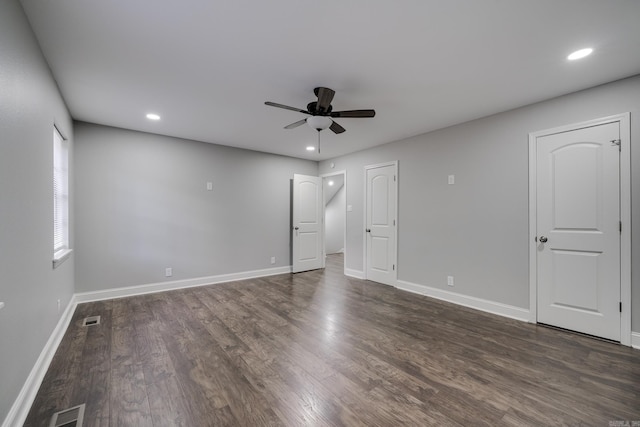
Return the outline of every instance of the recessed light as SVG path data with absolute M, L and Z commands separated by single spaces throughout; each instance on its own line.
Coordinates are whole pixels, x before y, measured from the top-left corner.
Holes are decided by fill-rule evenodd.
M 160 120 L 160 116 L 159 115 L 152 113 L 150 113 L 146 115 L 146 118 L 150 120 L 154 120 L 155 121 Z
M 333 181 L 329 181 L 328 184 L 329 186 L 333 186 L 334 184 L 334 182 Z
M 593 48 L 585 48 L 576 51 L 568 55 L 567 59 L 570 60 L 575 60 L 583 58 L 589 55 L 593 52 Z
M 307 146 L 306 149 L 308 151 L 314 151 L 315 149 L 315 147 L 313 146 Z

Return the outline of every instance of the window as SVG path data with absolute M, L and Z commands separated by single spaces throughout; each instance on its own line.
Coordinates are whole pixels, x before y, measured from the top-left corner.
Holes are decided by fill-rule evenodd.
M 54 230 L 53 265 L 54 268 L 67 259 L 71 252 L 69 245 L 69 202 L 68 179 L 68 143 L 62 136 L 58 130 L 54 127 L 53 136 L 53 195 L 54 217 L 53 226 Z

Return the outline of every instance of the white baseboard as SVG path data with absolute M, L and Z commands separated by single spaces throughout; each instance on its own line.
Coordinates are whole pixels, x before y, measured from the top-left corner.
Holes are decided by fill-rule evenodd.
M 529 321 L 529 310 L 509 305 L 457 293 L 414 283 L 398 280 L 396 287 L 400 289 L 449 302 L 471 308 L 498 315 L 526 322 Z
M 344 274 L 347 276 L 355 278 L 365 280 L 364 271 L 355 270 L 346 268 L 344 270 Z
M 631 346 L 636 349 L 639 349 L 640 351 L 640 332 L 631 332 Z
M 291 266 L 286 266 L 259 270 L 226 274 L 189 279 L 166 282 L 147 284 L 135 286 L 115 288 L 97 291 L 78 293 L 74 294 L 78 303 L 105 300 L 166 291 L 181 289 L 242 280 L 260 277 L 291 273 Z
M 22 388 L 19 394 L 2 424 L 2 427 L 11 427 L 23 425 L 26 419 L 51 362 L 64 335 L 71 320 L 77 304 L 74 295 L 69 302 L 43 349 Z

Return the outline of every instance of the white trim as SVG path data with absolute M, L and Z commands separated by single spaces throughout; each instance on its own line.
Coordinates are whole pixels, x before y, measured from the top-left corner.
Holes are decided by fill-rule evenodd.
M 630 148 L 631 144 L 630 121 L 630 112 L 620 114 L 535 132 L 529 133 L 529 286 L 530 290 L 529 321 L 533 323 L 537 322 L 537 264 L 535 238 L 537 234 L 536 226 L 537 222 L 537 190 L 536 186 L 537 180 L 537 138 L 548 135 L 610 123 L 619 122 L 620 126 L 621 149 L 620 160 L 620 214 L 622 223 L 621 244 L 621 300 L 623 307 L 620 326 L 621 345 L 632 346 L 631 316 L 631 163 Z
M 69 258 L 73 251 L 73 250 L 68 248 L 64 248 L 54 253 L 53 262 L 52 260 L 53 269 L 57 268 L 59 266 L 65 261 Z
M 537 136 L 530 132 L 529 137 L 529 317 L 528 321 L 531 323 L 537 323 L 537 255 L 535 241 L 537 234 Z
M 1 427 L 9 427 L 23 425 L 26 419 L 46 373 L 71 320 L 77 304 L 74 295 L 69 302 L 38 358 L 35 363 L 20 392 L 9 411 Z
M 365 278 L 364 271 L 360 271 L 358 270 L 345 268 L 344 273 L 347 276 L 363 280 L 365 280 Z
M 406 291 L 441 300 L 478 310 L 525 322 L 529 320 L 529 312 L 527 309 L 487 300 L 427 286 L 413 283 L 398 279 L 396 288 Z
M 636 349 L 639 349 L 640 351 L 640 333 L 636 332 L 631 332 L 631 346 Z
M 148 284 L 126 287 L 115 288 L 97 291 L 79 293 L 75 294 L 76 300 L 79 303 L 97 301 L 161 292 L 209 285 L 275 275 L 291 273 L 292 269 L 291 266 L 285 266 L 266 269 L 204 277 L 174 281 Z
M 623 309 L 621 315 L 621 344 L 629 346 L 632 345 L 631 314 L 632 309 L 631 284 L 631 229 L 632 225 L 631 210 L 631 125 L 630 112 L 618 115 L 620 119 L 620 136 L 621 140 L 620 167 L 620 212 L 622 225 L 621 242 L 621 300 L 623 304 Z
M 344 253 L 343 264 L 343 274 L 346 275 L 347 255 L 346 249 L 347 239 L 347 218 L 348 214 L 347 209 L 347 174 L 346 170 L 340 170 L 320 175 L 323 180 L 323 189 L 324 187 L 324 178 L 332 176 L 343 175 L 343 183 L 345 194 L 345 205 L 344 207 L 345 211 L 343 229 L 344 230 L 343 237 L 343 243 L 344 247 L 339 252 Z M 324 244 L 324 248 L 323 248 L 325 259 L 326 257 L 326 232 L 325 227 L 326 211 L 325 213 L 326 206 L 323 206 L 323 222 Z
M 364 203 L 363 210 L 363 226 L 366 230 L 367 224 L 367 170 L 394 165 L 396 178 L 394 182 L 396 194 L 395 201 L 395 219 L 396 223 L 395 228 L 395 243 L 394 258 L 392 261 L 395 266 L 391 285 L 396 287 L 398 280 L 398 240 L 399 218 L 399 173 L 398 160 L 369 165 L 364 165 L 364 194 L 363 199 Z M 362 279 L 367 280 L 367 233 L 363 232 L 363 275 Z
M 66 136 L 65 132 L 62 131 L 60 126 L 54 121 L 53 125 L 56 130 L 61 137 L 63 141 L 68 141 L 69 138 Z

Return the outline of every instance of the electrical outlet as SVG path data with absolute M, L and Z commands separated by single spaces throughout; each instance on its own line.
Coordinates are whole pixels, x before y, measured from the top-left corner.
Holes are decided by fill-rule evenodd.
M 452 276 L 448 276 L 447 279 L 447 284 L 448 286 L 452 286 L 453 288 L 454 284 L 454 277 Z
M 165 270 L 165 277 L 171 277 L 172 275 L 172 269 L 171 267 L 167 267 Z
M 275 264 L 276 262 L 276 257 L 271 257 L 270 262 L 271 264 Z
M 448 175 L 448 184 L 451 185 L 455 184 L 455 175 Z
M 213 189 L 213 182 L 207 182 L 206 185 L 206 187 L 208 191 L 212 191 Z

